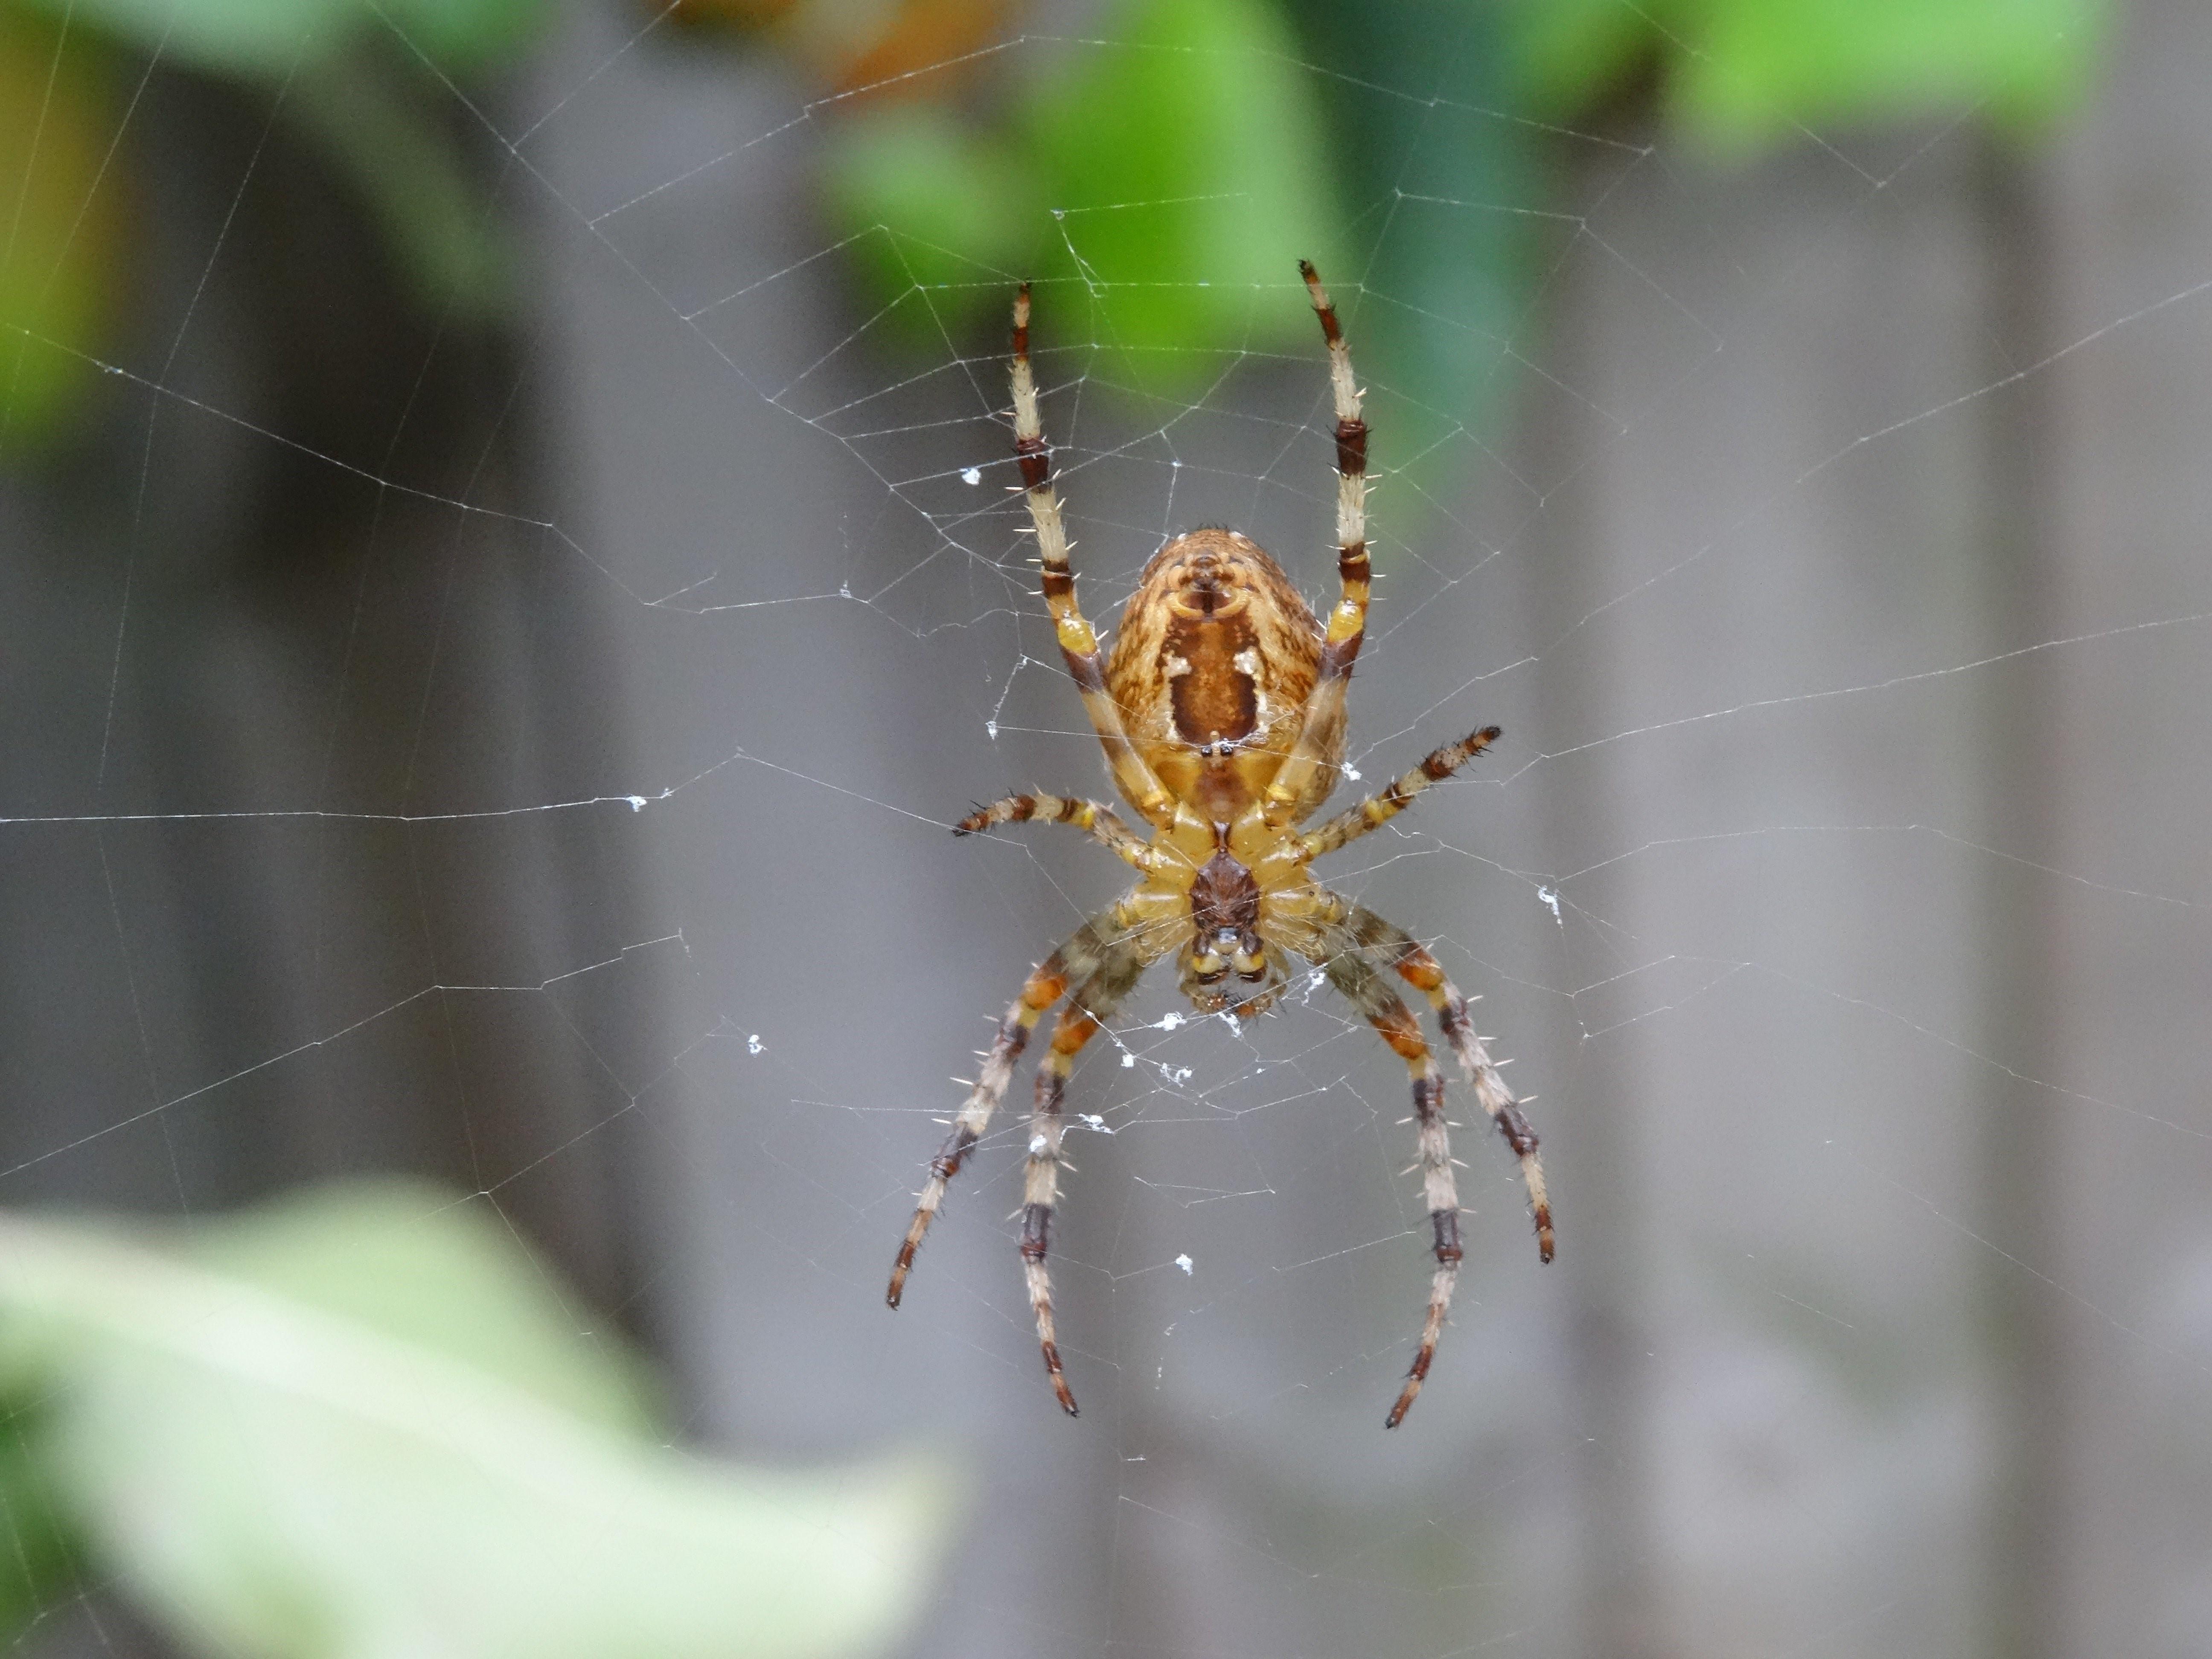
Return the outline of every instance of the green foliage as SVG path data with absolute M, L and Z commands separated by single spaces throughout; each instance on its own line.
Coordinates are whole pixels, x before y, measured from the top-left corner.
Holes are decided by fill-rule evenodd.
M 1411 517 L 1432 496 L 1458 494 L 1456 471 L 1471 459 L 1467 430 L 1485 431 L 1495 401 L 1514 384 L 1507 348 L 1527 325 L 1540 182 L 1523 127 L 1511 118 L 1518 90 L 1510 82 L 1499 6 L 1460 0 L 1380 0 L 1353 9 L 1333 0 L 1289 0 L 1312 60 L 1334 72 L 1317 80 L 1328 90 L 1359 251 L 1357 266 L 1337 281 L 1359 365 L 1372 388 L 1378 465 L 1415 487 L 1387 495 L 1391 539 L 1419 533 Z M 1349 292 L 1355 274 L 1364 292 Z
M 1002 118 L 986 126 L 946 104 L 906 104 L 860 113 L 832 135 L 828 192 L 868 304 L 929 341 L 999 310 L 1016 276 L 1060 277 L 1039 326 L 1048 343 L 1080 280 L 1094 309 L 1081 332 L 1108 349 L 1098 377 L 1167 396 L 1190 395 L 1229 349 L 1302 349 L 1308 324 L 1290 297 L 1289 258 L 1317 259 L 1358 326 L 1361 362 L 1391 397 L 1376 415 L 1394 432 L 1389 462 L 1442 488 L 1466 445 L 1443 443 L 1507 385 L 1507 345 L 1528 319 L 1543 210 L 1539 123 L 1577 121 L 1649 73 L 1657 75 L 1668 117 L 1715 149 L 1734 155 L 1813 129 L 1977 109 L 2014 125 L 2054 115 L 2083 88 L 2102 29 L 2106 0 L 1120 0 L 1094 41 L 1025 50 Z
M 381 233 L 401 278 L 426 311 L 458 323 L 495 322 L 505 319 L 515 298 L 514 261 L 502 220 L 480 193 L 448 131 L 427 109 L 421 97 L 374 57 L 358 55 L 318 64 L 302 73 L 286 104 L 293 120 L 354 186 Z
M 1005 137 L 981 131 L 941 103 L 916 101 L 895 104 L 856 118 L 836 130 L 823 180 L 831 214 L 851 237 L 849 253 L 870 308 L 890 307 L 902 331 L 921 338 L 951 320 L 964 326 L 980 311 L 1007 302 L 1009 269 L 1023 262 L 1036 234 L 1031 178 Z
M 0 1375 L 36 1408 L 22 1417 L 14 1465 L 0 1458 L 0 1494 L 12 1516 L 47 1497 L 88 1559 L 197 1651 L 259 1659 L 434 1659 L 501 1653 L 580 1659 L 619 1653 L 800 1659 L 877 1650 L 914 1610 L 944 1517 L 943 1481 L 919 1466 L 878 1466 L 815 1474 L 741 1471 L 680 1454 L 658 1440 L 635 1368 L 610 1336 L 591 1334 L 483 1207 L 419 1187 L 385 1186 L 330 1193 L 197 1231 L 173 1251 L 82 1227 L 0 1217 Z M 59 1547 L 46 1553 L 49 1595 L 71 1558 Z
M 975 126 L 940 106 L 891 105 L 857 117 L 837 131 L 826 164 L 828 198 L 854 243 L 872 306 L 891 307 L 908 331 L 1000 316 L 1015 279 L 1041 282 L 1041 344 L 1079 331 L 1106 351 L 1108 378 L 1162 393 L 1181 390 L 1212 375 L 1212 351 L 1282 346 L 1310 332 L 1295 267 L 1302 256 L 1340 270 L 1334 194 L 1319 111 L 1279 12 L 1266 0 L 1123 0 L 1097 42 L 1063 55 L 1017 88 L 999 125 Z
M 59 30 L 43 20 L 0 10 L 0 454 L 60 428 L 97 378 L 90 362 L 115 310 L 123 221 L 118 186 L 102 176 L 104 157 L 118 108 L 102 57 L 80 39 L 64 46 Z
M 1301 301 L 1296 263 L 1303 256 L 1340 273 L 1334 188 L 1319 109 L 1295 63 L 1295 45 L 1277 9 L 1265 0 L 1130 0 L 1106 45 L 1078 54 L 1066 82 L 1029 106 L 1030 152 L 1044 173 L 1055 234 L 1043 268 L 1081 281 L 1098 300 L 1095 336 L 1128 354 L 1168 353 L 1159 367 L 1176 380 L 1212 374 L 1213 365 L 1188 359 L 1193 346 L 1304 341 L 1314 326 Z
M 40 1415 L 35 1404 L 25 1399 L 0 1405 L 0 1638 L 3 1641 L 33 1621 L 43 1606 L 79 1576 L 80 1567 L 76 1540 L 60 1514 L 46 1468 L 38 1453 Z
M 1519 0 L 1519 68 L 1534 106 L 1571 116 L 1642 62 L 1659 64 L 1668 112 L 1714 146 L 1736 153 L 1812 126 L 1882 120 L 1985 106 L 1998 118 L 2015 124 L 2053 116 L 2083 90 L 2104 29 L 2104 0 L 1658 0 L 1632 7 L 1620 0 Z
M 453 98 L 446 79 L 507 59 L 534 36 L 548 13 L 544 0 L 0 0 L 0 453 L 64 432 L 94 378 L 131 260 L 132 151 L 113 143 L 126 124 L 106 63 L 116 46 L 272 89 L 284 114 L 321 149 L 380 226 L 399 275 L 425 309 L 455 323 L 500 321 L 514 295 L 512 256 L 496 216 L 477 187 L 446 118 Z
M 336 54 L 364 35 L 398 30 L 410 52 L 420 52 L 442 68 L 467 70 L 508 55 L 534 34 L 545 12 L 544 0 L 16 0 L 70 20 L 73 27 L 92 27 L 149 52 L 222 74 L 264 78 L 282 77 L 320 58 Z

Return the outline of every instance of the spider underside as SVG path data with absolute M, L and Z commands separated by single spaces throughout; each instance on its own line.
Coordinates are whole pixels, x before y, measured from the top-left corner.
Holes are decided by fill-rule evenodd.
M 981 806 L 955 827 L 957 834 L 1031 819 L 1075 825 L 1132 866 L 1140 879 L 1120 901 L 1088 919 L 1030 975 L 1002 1020 L 978 1076 L 931 1169 L 891 1275 L 886 1299 L 894 1307 L 949 1182 L 985 1131 L 1033 1029 L 1065 997 L 1037 1075 L 1025 1176 L 1021 1250 L 1045 1365 L 1061 1407 L 1078 1412 L 1056 1345 L 1046 1255 L 1060 1169 L 1064 1085 L 1077 1055 L 1158 959 L 1176 954 L 1182 988 L 1200 1012 L 1255 1015 L 1273 1003 L 1292 955 L 1316 964 L 1407 1066 L 1435 1266 L 1419 1346 L 1385 1426 L 1400 1424 L 1425 1382 L 1451 1300 L 1462 1251 L 1442 1077 L 1414 1017 L 1386 979 L 1393 972 L 1425 996 L 1470 1087 L 1519 1160 L 1543 1261 L 1552 1261 L 1554 1242 L 1536 1137 L 1472 1024 L 1466 1001 L 1428 951 L 1402 929 L 1310 880 L 1307 866 L 1382 824 L 1497 739 L 1494 726 L 1434 751 L 1384 789 L 1308 830 L 1299 829 L 1335 788 L 1345 746 L 1346 684 L 1363 637 L 1370 588 L 1364 502 L 1368 425 L 1334 307 L 1310 264 L 1300 267 L 1328 346 L 1335 417 L 1339 597 L 1323 625 L 1273 558 L 1241 533 L 1206 528 L 1171 539 L 1150 561 L 1124 609 L 1108 657 L 1079 606 L 1028 349 L 1030 289 L 1023 284 L 1014 303 L 1012 374 L 1015 450 L 1059 642 L 1119 792 L 1152 832 L 1141 837 L 1105 803 L 1028 793 Z

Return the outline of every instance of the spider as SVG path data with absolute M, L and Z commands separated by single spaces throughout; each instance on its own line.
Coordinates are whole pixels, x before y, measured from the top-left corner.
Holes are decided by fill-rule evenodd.
M 1339 596 L 1324 628 L 1276 561 L 1253 541 L 1229 529 L 1204 528 L 1170 539 L 1146 564 L 1107 654 L 1079 608 L 1029 353 L 1030 285 L 1013 301 L 1012 380 L 1016 458 L 1040 554 L 1042 598 L 1117 790 L 1152 830 L 1141 838 L 1107 805 L 1092 799 L 1020 793 L 978 808 L 953 828 L 959 836 L 1030 819 L 1073 825 L 1135 868 L 1141 878 L 1120 901 L 1086 921 L 1026 979 L 930 1170 L 886 1291 L 894 1309 L 948 1183 L 983 1134 L 1035 1026 L 1066 996 L 1036 1078 L 1019 1244 L 1045 1367 L 1060 1407 L 1078 1412 L 1056 1344 L 1047 1255 L 1062 1159 L 1062 1099 L 1073 1060 L 1157 960 L 1175 952 L 1184 992 L 1201 1012 L 1255 1016 L 1281 994 L 1290 955 L 1314 963 L 1407 1066 L 1435 1265 L 1419 1345 L 1385 1425 L 1400 1425 L 1427 1378 L 1462 1257 L 1442 1077 L 1413 1013 L 1385 980 L 1393 972 L 1425 996 L 1470 1087 L 1519 1160 L 1543 1262 L 1553 1258 L 1553 1231 L 1535 1136 L 1472 1024 L 1466 1001 L 1431 954 L 1403 929 L 1312 881 L 1307 866 L 1393 818 L 1429 785 L 1449 776 L 1498 739 L 1494 726 L 1437 750 L 1380 793 L 1303 831 L 1336 786 L 1345 745 L 1346 685 L 1363 638 L 1370 581 L 1365 526 L 1366 422 L 1340 320 L 1311 264 L 1299 266 L 1327 347 L 1335 412 Z

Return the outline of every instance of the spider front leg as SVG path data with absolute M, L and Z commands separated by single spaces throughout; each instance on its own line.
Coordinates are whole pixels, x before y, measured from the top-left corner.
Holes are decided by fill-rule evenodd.
M 1057 1346 L 1047 1259 L 1061 1167 L 1062 1107 L 1066 1080 L 1077 1055 L 1135 986 L 1147 964 L 1147 957 L 1134 945 L 1124 945 L 1109 953 L 1097 970 L 1076 990 L 1056 1021 L 1049 1050 L 1038 1068 L 1025 1173 L 1021 1254 L 1043 1360 L 1059 1402 L 1069 1416 L 1078 1415 L 1078 1406 L 1065 1376 Z
M 1068 824 L 1079 829 L 1136 869 L 1149 873 L 1173 862 L 1172 855 L 1138 837 L 1106 804 L 1087 799 L 1038 793 L 1010 796 L 977 808 L 952 828 L 956 835 L 975 834 L 1001 823 L 1038 821 Z
M 1394 1429 L 1401 1422 L 1425 1381 L 1451 1301 L 1462 1253 L 1458 1228 L 1459 1210 L 1444 1109 L 1444 1084 L 1413 1015 L 1348 935 L 1320 963 L 1331 982 L 1377 1030 L 1408 1067 L 1425 1200 L 1429 1206 L 1436 1265 L 1419 1348 L 1384 1425 Z
M 1362 413 L 1363 399 L 1333 303 L 1310 263 L 1300 261 L 1300 270 L 1324 335 L 1330 362 L 1337 471 L 1340 599 L 1329 615 L 1316 680 L 1306 699 L 1297 737 L 1264 794 L 1261 807 L 1267 823 L 1279 825 L 1299 816 L 1297 807 L 1324 766 L 1330 764 L 1344 726 L 1346 692 L 1362 643 L 1372 580 L 1364 513 L 1369 429 Z
M 1518 1159 L 1543 1262 L 1549 1263 L 1554 1255 L 1554 1235 L 1537 1137 L 1473 1024 L 1467 1001 L 1431 954 L 1407 932 L 1362 907 L 1349 909 L 1346 922 L 1355 939 L 1389 964 L 1409 983 L 1423 992 L 1437 1014 L 1440 1026 L 1475 1095 Z
M 1443 781 L 1485 750 L 1501 734 L 1501 729 L 1492 725 L 1459 742 L 1437 749 L 1383 790 L 1342 811 L 1300 839 L 1304 856 L 1310 860 L 1336 850 L 1389 821 L 1406 808 L 1416 796 L 1434 783 Z
M 1054 621 L 1058 641 L 1118 787 L 1149 822 L 1165 825 L 1183 816 L 1169 790 L 1131 744 L 1105 680 L 1104 662 L 1095 631 L 1078 605 L 1065 526 L 1051 479 L 1051 452 L 1043 436 L 1040 409 L 1029 353 L 1030 286 L 1025 283 L 1018 290 L 1013 313 L 1012 383 L 1016 434 L 1015 452 L 1029 511 L 1038 544 L 1043 595 Z
M 1133 895 L 1085 922 L 1027 977 L 1018 998 L 1002 1018 L 990 1049 L 950 1133 L 933 1162 L 911 1223 L 896 1257 L 886 1294 L 887 1305 L 896 1310 L 918 1249 L 940 1205 L 948 1184 L 985 1130 L 1011 1079 L 1013 1068 L 1039 1018 L 1065 994 L 1070 983 L 1088 981 L 1107 957 L 1145 919 Z

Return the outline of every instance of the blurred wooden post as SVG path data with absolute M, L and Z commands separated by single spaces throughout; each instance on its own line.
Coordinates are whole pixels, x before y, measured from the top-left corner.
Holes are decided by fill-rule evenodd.
M 2002 855 L 1982 861 L 1984 930 L 1982 1052 L 1996 1062 L 1983 1068 L 1980 1233 L 1996 1248 L 1981 1252 L 1981 1328 L 1993 1429 L 1986 1496 L 1981 1652 L 1991 1659 L 2056 1659 L 2072 1650 L 2066 1639 L 2063 1512 L 2067 1439 L 2057 1291 L 2046 1275 L 2057 1270 L 2063 1247 L 2058 1099 L 2049 1082 L 2059 1006 L 2057 924 L 2047 872 L 2059 864 L 2055 813 L 2069 757 L 2058 684 L 2063 660 L 2040 651 L 1988 670 L 1978 690 L 1985 732 L 1984 842 Z M 2051 292 L 2059 256 L 2044 179 L 2034 160 L 2006 137 L 1983 136 L 1973 190 L 1985 264 L 1988 362 L 1980 589 L 1987 621 L 1985 655 L 1997 656 L 2058 638 L 2057 399 L 2063 395 Z

